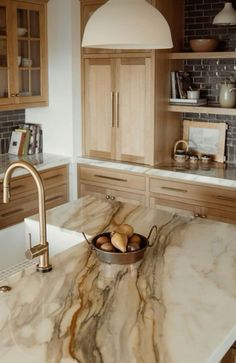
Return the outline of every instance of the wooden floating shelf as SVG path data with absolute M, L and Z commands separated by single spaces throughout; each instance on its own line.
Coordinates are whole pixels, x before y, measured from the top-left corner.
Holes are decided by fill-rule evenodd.
M 184 52 L 180 53 L 170 53 L 169 55 L 169 59 L 213 59 L 225 59 L 236 58 L 236 52 Z
M 18 40 L 22 41 L 26 41 L 30 40 L 35 41 L 40 41 L 40 38 L 39 37 L 35 37 L 23 36 L 18 36 Z
M 235 116 L 236 114 L 236 108 L 225 108 L 210 106 L 192 106 L 174 105 L 169 105 L 168 107 L 168 111 L 173 112 L 192 113 L 200 113 L 211 114 L 230 115 Z

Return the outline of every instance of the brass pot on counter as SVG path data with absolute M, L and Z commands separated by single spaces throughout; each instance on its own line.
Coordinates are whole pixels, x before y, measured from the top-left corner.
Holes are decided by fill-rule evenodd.
M 119 264 L 121 265 L 134 263 L 140 260 L 144 257 L 145 252 L 148 247 L 152 247 L 154 245 L 149 240 L 154 230 L 157 238 L 158 234 L 158 230 L 156 225 L 153 225 L 147 237 L 136 233 L 135 234 L 141 238 L 141 244 L 140 249 L 136 250 L 137 251 L 123 252 L 118 251 L 114 252 L 105 251 L 97 247 L 96 243 L 97 239 L 103 236 L 109 238 L 111 233 L 109 232 L 105 232 L 96 236 L 92 238 L 91 242 L 87 239 L 86 234 L 82 232 L 91 250 L 95 251 L 97 258 L 101 261 L 110 264 Z

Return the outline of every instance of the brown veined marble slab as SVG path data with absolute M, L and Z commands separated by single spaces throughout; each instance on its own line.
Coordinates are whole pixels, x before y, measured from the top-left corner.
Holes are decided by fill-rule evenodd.
M 148 249 L 143 260 L 133 265 L 122 266 L 102 264 L 89 249 L 85 242 L 53 258 L 53 271 L 45 275 L 37 273 L 29 274 L 25 272 L 21 278 L 11 280 L 12 291 L 8 294 L 0 296 L 0 363 L 7 363 L 153 363 L 209 363 L 218 362 L 236 338 L 236 226 L 199 219 L 193 219 L 154 209 L 100 200 L 94 197 L 86 197 L 55 209 L 49 216 L 50 222 L 55 221 L 58 228 L 71 228 L 71 231 L 87 227 L 86 233 L 94 234 L 103 230 L 109 230 L 114 223 L 126 222 L 135 226 L 135 231 L 146 235 L 153 224 L 158 225 L 158 234 L 152 237 L 153 247 Z

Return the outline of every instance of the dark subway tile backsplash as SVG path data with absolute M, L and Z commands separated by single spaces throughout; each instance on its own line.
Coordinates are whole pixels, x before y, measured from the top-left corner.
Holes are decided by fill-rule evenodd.
M 11 136 L 11 132 L 15 130 L 18 126 L 20 124 L 25 122 L 25 110 L 16 110 L 12 111 L 4 111 L 0 112 L 0 154 L 3 154 L 8 152 L 9 144 Z
M 191 120 L 209 122 L 226 122 L 228 126 L 228 128 L 226 134 L 225 150 L 226 160 L 229 163 L 236 163 L 236 120 L 235 116 L 226 115 L 206 114 L 185 113 L 182 117 L 186 120 Z
M 189 40 L 193 38 L 210 37 L 216 37 L 220 40 L 219 49 L 223 50 L 234 51 L 236 48 L 236 26 L 232 26 L 230 27 L 213 25 L 213 19 L 218 12 L 224 8 L 225 1 L 219 0 L 202 0 L 200 1 L 196 0 L 185 0 L 185 25 L 184 50 L 190 50 Z M 234 8 L 236 8 L 236 1 L 233 1 Z
M 202 38 L 217 37 L 220 41 L 218 50 L 223 51 L 236 51 L 236 26 L 219 26 L 213 25 L 213 17 L 224 7 L 225 1 L 219 0 L 185 0 L 185 24 L 184 51 L 191 51 L 189 43 L 190 39 L 197 38 Z M 219 103 L 219 91 L 220 85 L 226 78 L 231 80 L 232 82 L 236 82 L 236 58 L 234 59 L 211 59 L 185 60 L 184 65 L 185 71 L 190 73 L 195 88 L 200 88 L 201 92 L 201 97 L 207 98 L 208 103 Z M 236 163 L 236 116 L 204 114 L 194 114 L 186 113 L 183 117 L 190 120 L 198 120 L 213 122 L 227 122 L 228 128 L 226 138 L 226 161 L 232 163 Z M 236 10 L 236 0 L 232 4 Z

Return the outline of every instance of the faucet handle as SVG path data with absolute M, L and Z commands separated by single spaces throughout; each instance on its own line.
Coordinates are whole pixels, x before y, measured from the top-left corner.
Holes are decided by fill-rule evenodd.
M 30 232 L 29 235 L 29 248 L 26 250 L 25 255 L 27 259 L 31 260 L 42 255 L 48 251 L 48 243 L 46 243 L 46 245 L 39 244 L 32 247 L 31 234 Z
M 28 243 L 28 249 L 31 250 L 32 248 L 32 238 L 31 233 L 28 233 L 28 238 L 29 236 Z

